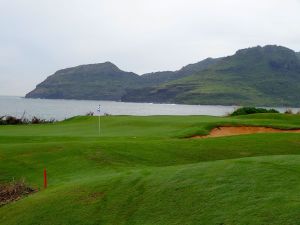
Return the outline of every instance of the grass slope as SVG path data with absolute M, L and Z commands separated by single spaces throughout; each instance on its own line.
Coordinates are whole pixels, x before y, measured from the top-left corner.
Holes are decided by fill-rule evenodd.
M 76 117 L 66 121 L 48 125 L 0 126 L 0 182 L 24 177 L 30 185 L 42 188 L 42 171 L 45 166 L 48 170 L 49 188 L 0 208 L 0 224 L 128 224 L 133 225 L 206 224 L 298 224 L 300 204 L 300 182 L 299 178 L 300 166 L 300 134 L 261 134 L 205 139 L 185 139 L 181 137 L 208 133 L 211 128 L 220 125 L 261 125 L 287 129 L 300 127 L 300 116 L 273 114 L 232 117 L 184 116 L 157 116 L 145 117 L 115 116 L 102 118 L 102 136 L 97 138 L 97 117 Z

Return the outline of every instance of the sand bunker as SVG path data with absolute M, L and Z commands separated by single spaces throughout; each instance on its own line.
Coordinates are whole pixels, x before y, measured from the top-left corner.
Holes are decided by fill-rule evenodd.
M 204 138 L 217 137 L 230 136 L 247 134 L 264 133 L 300 133 L 300 129 L 294 130 L 284 130 L 271 128 L 265 127 L 256 127 L 246 126 L 242 126 L 240 127 L 219 127 L 215 128 L 211 131 L 209 135 L 200 136 L 196 136 L 193 138 Z

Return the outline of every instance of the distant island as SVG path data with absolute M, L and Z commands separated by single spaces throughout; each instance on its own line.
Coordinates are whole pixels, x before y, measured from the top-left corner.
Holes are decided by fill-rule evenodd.
M 36 86 L 36 88 L 24 97 L 29 98 L 60 99 L 105 100 L 132 102 L 172 103 L 185 104 L 207 104 L 230 105 L 267 106 L 275 106 L 300 107 L 300 52 L 296 52 L 285 47 L 273 45 L 268 45 L 263 47 L 259 46 L 240 50 L 231 56 L 216 58 L 208 58 L 197 63 L 187 65 L 176 71 L 163 71 L 139 75 L 135 73 L 122 71 L 117 66 L 110 62 L 77 66 L 58 71 Z

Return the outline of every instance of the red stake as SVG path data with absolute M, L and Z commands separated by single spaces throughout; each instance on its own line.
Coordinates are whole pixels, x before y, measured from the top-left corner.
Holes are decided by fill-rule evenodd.
M 46 190 L 47 186 L 47 172 L 45 167 L 44 169 L 44 187 Z

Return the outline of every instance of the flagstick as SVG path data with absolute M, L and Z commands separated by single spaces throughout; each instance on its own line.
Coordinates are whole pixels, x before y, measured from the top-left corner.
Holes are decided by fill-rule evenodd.
M 98 134 L 100 138 L 100 120 L 101 112 L 101 108 L 100 103 L 97 109 L 98 114 L 99 112 L 98 116 L 99 120 L 99 125 L 98 123 L 99 127 L 98 125 L 99 132 L 98 130 L 99 133 Z
M 100 113 L 99 115 L 99 137 L 100 135 Z

